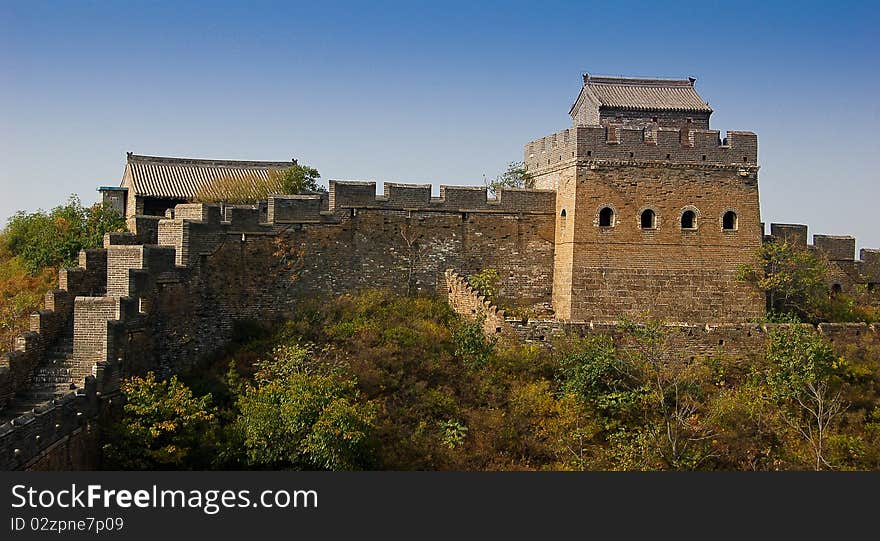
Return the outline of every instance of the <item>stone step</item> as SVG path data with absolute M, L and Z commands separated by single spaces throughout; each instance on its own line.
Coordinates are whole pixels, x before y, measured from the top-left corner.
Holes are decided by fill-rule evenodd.
M 36 408 L 44 405 L 54 399 L 58 399 L 68 394 L 78 388 L 74 385 L 68 384 L 59 385 L 40 391 L 32 390 L 26 394 L 16 396 L 12 403 L 0 411 L 0 424 L 2 424 L 30 412 Z
M 76 389 L 76 385 L 69 383 L 65 383 L 42 389 L 35 389 L 28 395 L 36 400 L 44 402 L 53 399 L 60 398 L 65 395 Z
M 27 413 L 46 402 L 46 400 L 35 397 L 29 397 L 25 399 L 17 399 L 7 407 L 0 411 L 0 425 Z
M 34 389 L 39 389 L 62 384 L 68 384 L 73 382 L 73 378 L 67 374 L 50 376 L 35 376 L 32 385 Z
M 60 398 L 81 386 L 86 376 L 91 375 L 91 366 L 85 367 L 72 360 L 73 350 L 72 328 L 68 328 L 68 335 L 52 345 L 46 352 L 43 362 L 34 370 L 33 377 L 27 388 L 20 390 L 6 406 L 0 410 L 0 424 L 24 415 L 54 399 Z

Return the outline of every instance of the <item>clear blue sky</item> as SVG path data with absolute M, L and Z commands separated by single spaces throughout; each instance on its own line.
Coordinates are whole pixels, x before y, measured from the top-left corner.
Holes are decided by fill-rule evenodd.
M 568 109 L 580 88 L 582 72 L 611 75 L 695 76 L 701 95 L 713 105 L 713 129 L 751 130 L 759 133 L 763 221 L 809 223 L 811 233 L 854 234 L 862 247 L 879 247 L 880 147 L 878 108 L 880 8 L 876 2 L 726 2 L 565 2 L 309 3 L 3 2 L 0 20 L 0 221 L 19 209 L 49 208 L 76 192 L 87 202 L 96 200 L 95 186 L 120 182 L 126 151 L 152 155 L 279 160 L 295 157 L 318 168 L 325 178 L 477 185 L 521 157 L 523 143 L 569 126 Z

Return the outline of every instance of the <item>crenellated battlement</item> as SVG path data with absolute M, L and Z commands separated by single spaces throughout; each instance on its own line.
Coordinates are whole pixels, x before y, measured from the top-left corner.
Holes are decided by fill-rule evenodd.
M 329 206 L 329 200 L 326 194 L 306 194 L 304 195 L 277 195 L 269 196 L 267 204 L 267 222 L 273 224 L 302 223 L 319 223 L 328 219 L 327 213 Z
M 36 369 L 47 362 L 53 347 L 71 330 L 76 296 L 102 294 L 106 291 L 107 271 L 107 252 L 103 249 L 83 250 L 79 256 L 79 267 L 59 270 L 59 289 L 48 291 L 44 298 L 44 308 L 31 314 L 28 331 L 16 337 L 14 349 L 0 356 L 0 410 L 10 402 L 15 395 L 28 388 L 33 382 Z
M 589 161 L 660 162 L 659 163 L 730 166 L 751 169 L 757 168 L 757 134 L 744 131 L 729 131 L 724 139 L 718 130 L 683 129 L 653 126 L 645 128 L 635 128 L 611 124 L 606 126 L 580 126 L 567 129 L 530 142 L 524 147 L 524 161 L 530 172 L 538 171 L 570 160 Z
M 444 274 L 446 289 L 446 298 L 453 310 L 470 320 L 478 321 L 482 324 L 484 334 L 488 336 L 504 336 L 509 338 L 514 336 L 511 326 L 505 321 L 505 312 L 497 307 L 480 292 L 473 288 L 467 280 L 451 269 L 447 269 Z
M 431 197 L 431 185 L 423 184 L 384 183 L 383 195 L 377 195 L 375 182 L 331 180 L 329 188 L 329 210 L 334 211 L 345 209 L 370 208 L 396 210 L 413 210 L 454 212 L 467 211 L 509 213 L 555 213 L 555 192 L 551 190 L 508 188 L 500 189 L 496 198 L 489 198 L 486 187 L 440 185 L 440 197 Z
M 82 251 L 77 268 L 61 270 L 58 290 L 47 293 L 44 308 L 31 315 L 29 331 L 16 338 L 14 350 L 0 357 L 0 469 L 46 465 L 105 411 L 121 378 L 153 371 L 162 377 L 185 371 L 229 344 L 240 321 L 283 321 L 306 298 L 341 295 L 366 288 L 387 289 L 401 295 L 445 294 L 456 313 L 480 321 L 485 335 L 549 346 L 557 335 L 609 334 L 622 348 L 630 347 L 617 321 L 647 317 L 667 321 L 671 349 L 687 357 L 729 355 L 746 364 L 764 354 L 768 336 L 778 326 L 753 323 L 765 315 L 765 296 L 751 283 L 738 279 L 738 269 L 753 262 L 762 240 L 782 238 L 825 255 L 831 263 L 830 291 L 851 293 L 861 303 L 880 306 L 876 291 L 880 281 L 880 250 L 862 249 L 857 257 L 854 237 L 815 234 L 809 244 L 807 225 L 773 224 L 764 236 L 758 189 L 758 141 L 754 132 L 709 130 L 710 109 L 693 88 L 693 80 L 674 80 L 588 77 L 572 112 L 573 126 L 524 145 L 525 166 L 540 189 L 500 189 L 491 198 L 485 186 L 440 185 L 438 197 L 430 184 L 384 182 L 330 180 L 327 192 L 271 196 L 254 204 L 195 203 L 195 188 L 240 171 L 244 178 L 265 179 L 292 164 L 155 158 L 128 160 L 122 188 L 104 188 L 105 197 L 126 213 L 128 231 L 105 234 L 102 248 Z M 880 325 L 825 324 L 812 328 L 839 349 L 880 346 Z M 466 277 L 492 268 L 499 278 L 492 302 L 472 286 Z M 523 316 L 508 318 L 500 304 Z
M 770 234 L 765 236 L 765 240 L 774 239 L 779 239 L 794 245 L 821 252 L 839 271 L 832 278 L 843 290 L 847 290 L 855 284 L 865 284 L 874 289 L 880 282 L 880 249 L 861 249 L 856 260 L 856 239 L 851 236 L 828 235 L 814 234 L 810 245 L 808 241 L 808 226 L 803 224 L 790 224 L 770 223 Z

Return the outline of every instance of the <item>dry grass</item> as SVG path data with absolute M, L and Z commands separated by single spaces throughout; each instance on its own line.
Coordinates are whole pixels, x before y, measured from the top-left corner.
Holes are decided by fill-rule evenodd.
M 265 200 L 269 195 L 285 193 L 281 173 L 270 169 L 268 178 L 261 178 L 254 175 L 239 177 L 227 177 L 221 178 L 208 185 L 201 188 L 194 197 L 194 202 L 205 203 L 253 204 L 261 200 Z

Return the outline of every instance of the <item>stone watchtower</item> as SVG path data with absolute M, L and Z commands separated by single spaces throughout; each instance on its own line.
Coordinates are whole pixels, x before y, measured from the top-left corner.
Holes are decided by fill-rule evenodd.
M 729 131 L 724 139 L 708 126 L 712 110 L 696 91 L 693 79 L 677 80 L 598 77 L 584 75 L 584 86 L 570 111 L 573 127 L 526 144 L 524 160 L 538 187 L 557 190 L 553 303 L 558 319 L 610 321 L 623 316 L 661 318 L 674 321 L 708 321 L 741 322 L 764 314 L 763 295 L 736 278 L 739 266 L 752 260 L 763 239 L 758 193 L 757 136 L 752 132 Z

